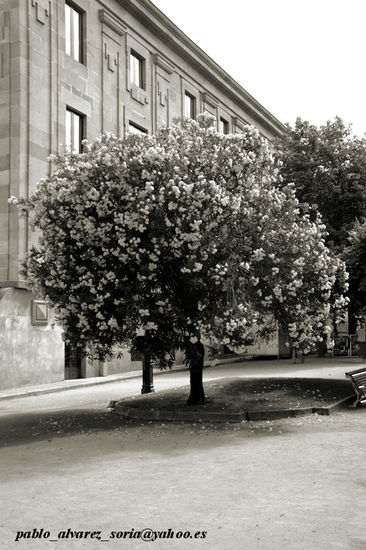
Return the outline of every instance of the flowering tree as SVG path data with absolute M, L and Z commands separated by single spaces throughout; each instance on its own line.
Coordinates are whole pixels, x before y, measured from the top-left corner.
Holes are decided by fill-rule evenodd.
M 214 131 L 210 115 L 201 115 L 199 122 L 187 121 L 159 130 L 155 136 L 128 135 L 124 140 L 104 134 L 82 154 L 62 154 L 53 158 L 56 168 L 50 177 L 42 181 L 28 201 L 11 200 L 32 212 L 33 222 L 43 232 L 39 245 L 30 251 L 26 264 L 27 276 L 35 291 L 49 300 L 56 308 L 68 341 L 75 346 L 88 347 L 88 353 L 103 360 L 117 343 L 127 342 L 164 368 L 172 364 L 174 352 L 178 347 L 184 348 L 191 373 L 191 391 L 188 403 L 204 402 L 202 374 L 204 352 L 203 341 L 222 343 L 237 349 L 268 335 L 281 323 L 287 330 L 290 346 L 308 351 L 325 331 L 330 331 L 329 320 L 340 315 L 345 302 L 343 295 L 346 276 L 343 263 L 331 255 L 324 243 L 324 228 L 319 219 L 310 220 L 310 214 L 300 214 L 292 186 L 276 189 L 278 169 L 268 144 L 253 127 L 247 127 L 241 135 L 222 135 Z

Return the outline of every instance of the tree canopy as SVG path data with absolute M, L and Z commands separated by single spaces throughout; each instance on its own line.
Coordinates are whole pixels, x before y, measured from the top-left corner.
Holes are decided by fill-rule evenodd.
M 315 211 L 301 211 L 293 185 L 278 187 L 278 166 L 269 145 L 254 127 L 246 127 L 242 134 L 221 135 L 213 128 L 211 116 L 201 115 L 198 122 L 184 121 L 159 130 L 154 136 L 127 135 L 124 140 L 104 134 L 92 144 L 85 144 L 83 154 L 62 153 L 53 158 L 55 168 L 50 176 L 41 181 L 29 200 L 10 200 L 31 212 L 33 222 L 41 231 L 40 243 L 30 251 L 26 263 L 26 275 L 35 291 L 49 300 L 57 310 L 58 318 L 71 345 L 86 346 L 102 360 L 118 343 L 128 343 L 148 354 L 164 368 L 170 364 L 176 347 L 188 348 L 204 340 L 225 344 L 236 350 L 244 347 L 255 338 L 266 336 L 280 324 L 287 330 L 290 345 L 306 351 L 312 348 L 325 332 L 330 332 L 329 320 L 342 314 L 345 303 L 346 276 L 343 262 L 325 247 L 325 228 Z
M 281 172 L 283 184 L 295 183 L 296 195 L 301 202 L 313 205 L 321 214 L 329 234 L 327 238 L 327 245 L 334 247 L 339 251 L 343 249 L 347 243 L 348 234 L 357 218 L 361 218 L 365 215 L 366 199 L 366 140 L 358 138 L 352 135 L 352 127 L 345 125 L 341 119 L 337 117 L 333 122 L 329 122 L 319 127 L 310 124 L 298 118 L 293 129 L 289 125 L 283 138 L 278 143 L 282 165 Z
M 358 316 L 360 315 L 365 316 L 366 314 L 366 222 L 359 222 L 358 220 L 355 224 L 351 232 L 350 231 L 349 243 L 345 250 L 344 257 L 346 261 L 349 274 L 349 293 L 353 312 Z

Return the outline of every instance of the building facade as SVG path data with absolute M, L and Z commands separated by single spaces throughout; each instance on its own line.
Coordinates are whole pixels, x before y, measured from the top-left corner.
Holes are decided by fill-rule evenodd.
M 238 84 L 184 34 L 148 0 L 2 0 L 0 7 L 0 389 L 62 380 L 69 375 L 78 360 L 66 352 L 61 337 L 61 328 L 56 325 L 48 304 L 30 293 L 21 274 L 21 261 L 38 236 L 30 230 L 28 219 L 20 217 L 15 207 L 8 204 L 9 196 L 27 197 L 34 189 L 38 181 L 50 172 L 49 154 L 64 150 L 65 145 L 79 152 L 82 139 L 92 140 L 102 132 L 108 131 L 122 137 L 128 132 L 154 133 L 160 125 L 168 125 L 175 116 L 194 116 L 206 110 L 216 117 L 218 131 L 225 133 L 240 132 L 245 124 L 254 124 L 269 141 L 283 133 L 283 125 Z M 126 355 L 124 360 L 103 367 L 85 364 L 76 365 L 75 376 L 92 376 L 111 373 L 125 367 L 131 358 Z

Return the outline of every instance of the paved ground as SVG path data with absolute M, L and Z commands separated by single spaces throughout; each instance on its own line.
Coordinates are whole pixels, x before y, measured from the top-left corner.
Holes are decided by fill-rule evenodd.
M 201 538 L 162 538 L 148 544 L 155 549 L 205 548 L 215 550 L 277 550 L 286 546 L 292 550 L 366 549 L 364 522 L 366 511 L 366 464 L 365 455 L 366 409 L 342 411 L 330 417 L 313 416 L 236 425 L 208 426 L 181 424 L 127 422 L 105 412 L 109 400 L 139 393 L 141 382 L 135 378 L 122 382 L 0 402 L 0 438 L 4 445 L 0 451 L 2 508 L 0 516 L 0 547 L 48 548 L 50 539 L 61 549 L 113 547 L 131 549 L 144 548 L 144 541 L 132 537 L 135 531 L 149 528 L 155 531 L 182 532 L 193 537 L 199 530 Z M 221 376 L 279 376 L 344 377 L 344 372 L 360 366 L 359 360 L 334 360 L 293 365 L 289 362 L 260 362 L 211 368 L 205 371 L 206 379 Z M 156 390 L 187 383 L 187 372 L 175 372 L 155 377 Z M 43 528 L 49 538 L 14 540 L 17 532 Z M 103 540 L 71 538 L 71 532 L 100 530 Z M 68 531 L 68 538 L 57 538 L 59 533 Z M 127 538 L 115 538 L 128 531 Z

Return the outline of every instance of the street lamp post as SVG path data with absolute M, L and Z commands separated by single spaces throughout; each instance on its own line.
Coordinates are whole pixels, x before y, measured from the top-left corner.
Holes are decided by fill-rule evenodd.
M 142 377 L 143 379 L 141 392 L 142 394 L 154 392 L 153 377 L 153 371 L 152 367 L 151 358 L 149 354 L 144 354 L 142 362 Z

